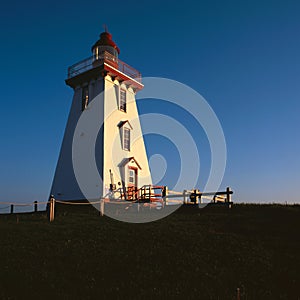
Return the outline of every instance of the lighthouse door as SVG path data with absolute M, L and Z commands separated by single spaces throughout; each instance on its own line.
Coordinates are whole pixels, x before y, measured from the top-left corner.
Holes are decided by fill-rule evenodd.
M 137 195 L 136 196 L 137 188 L 137 181 L 138 169 L 134 167 L 130 166 L 129 168 L 128 166 L 128 198 L 129 200 L 136 199 Z

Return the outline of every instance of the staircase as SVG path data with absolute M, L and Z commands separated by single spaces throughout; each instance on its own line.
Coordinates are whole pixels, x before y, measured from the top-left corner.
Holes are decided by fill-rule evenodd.
M 141 202 L 162 202 L 163 200 L 163 194 L 164 186 L 146 185 L 145 185 L 139 189 L 139 196 L 138 201 Z
M 163 202 L 163 191 L 165 188 L 164 186 L 146 185 L 145 185 L 138 189 L 135 187 L 127 187 L 125 191 L 125 193 L 123 189 L 119 189 L 114 192 L 114 195 L 119 194 L 119 199 L 136 202 Z

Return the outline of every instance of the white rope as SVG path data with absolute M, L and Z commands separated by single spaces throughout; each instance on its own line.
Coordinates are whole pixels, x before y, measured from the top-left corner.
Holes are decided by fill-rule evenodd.
M 55 200 L 55 203 L 57 203 L 71 205 L 86 205 L 97 204 L 95 203 L 99 204 L 100 202 L 100 200 L 95 202 L 73 202 L 67 201 Z

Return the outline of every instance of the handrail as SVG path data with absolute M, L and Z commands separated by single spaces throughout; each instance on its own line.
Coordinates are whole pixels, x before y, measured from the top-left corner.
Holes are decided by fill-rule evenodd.
M 125 198 L 126 199 L 131 202 L 138 201 L 150 201 L 150 202 L 155 198 L 163 198 L 162 192 L 165 187 L 164 186 L 148 185 L 143 185 L 143 186 L 139 188 L 133 187 L 128 187 L 123 190 Z M 157 190 L 161 190 L 161 194 L 154 191 Z
M 92 69 L 97 66 L 98 61 L 102 63 L 102 62 L 107 64 L 128 76 L 141 83 L 141 73 L 135 69 L 119 59 L 117 57 L 106 51 L 104 51 L 104 52 L 98 55 L 94 55 L 75 64 L 74 64 L 68 68 L 68 79 L 69 79 L 87 71 Z

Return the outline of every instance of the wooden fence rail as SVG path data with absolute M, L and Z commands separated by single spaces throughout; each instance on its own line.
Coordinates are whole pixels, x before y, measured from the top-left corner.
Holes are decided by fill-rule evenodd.
M 163 197 L 166 203 L 169 199 L 180 198 L 184 199 L 182 200 L 183 204 L 193 203 L 196 204 L 201 204 L 203 203 L 203 199 L 207 199 L 211 200 L 212 203 L 221 202 L 228 203 L 230 207 L 231 203 L 231 196 L 233 193 L 229 186 L 228 188 L 227 186 L 226 191 L 210 192 L 200 192 L 200 191 L 196 189 L 192 190 L 184 190 L 183 193 L 176 192 L 172 191 L 166 191 L 164 197 Z M 177 201 L 180 202 L 182 201 Z

